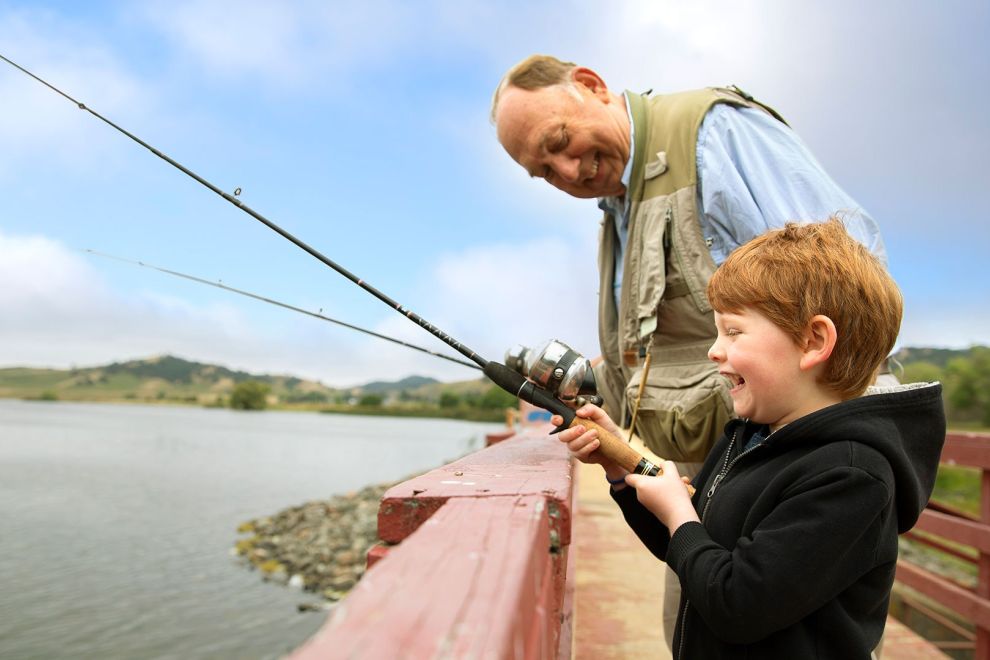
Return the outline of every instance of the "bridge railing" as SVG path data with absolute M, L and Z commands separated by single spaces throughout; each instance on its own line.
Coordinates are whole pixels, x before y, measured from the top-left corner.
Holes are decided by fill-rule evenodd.
M 547 439 L 548 425 L 516 435 L 394 487 L 385 494 L 379 510 L 379 536 L 387 545 L 374 547 L 369 555 L 370 568 L 352 592 L 336 606 L 321 630 L 290 656 L 293 660 L 336 658 L 489 658 L 550 659 L 570 657 L 572 606 L 572 558 L 569 552 L 574 494 L 572 464 L 564 445 Z
M 933 500 L 922 514 L 917 525 L 908 535 L 912 540 L 976 565 L 978 578 L 975 588 L 965 585 L 904 559 L 898 560 L 896 577 L 899 582 L 914 589 L 972 622 L 976 629 L 975 636 L 965 631 L 959 632 L 972 638 L 966 645 L 975 649 L 975 658 L 990 658 L 990 434 L 949 433 L 940 459 L 943 464 L 967 466 L 980 469 L 980 515 L 976 517 Z

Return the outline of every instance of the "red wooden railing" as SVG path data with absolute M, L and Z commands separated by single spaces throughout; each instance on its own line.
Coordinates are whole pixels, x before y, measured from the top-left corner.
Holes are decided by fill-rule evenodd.
M 512 436 L 449 464 L 393 487 L 385 494 L 379 512 L 379 536 L 388 546 L 377 546 L 369 554 L 370 569 L 347 598 L 338 604 L 321 630 L 290 656 L 294 660 L 337 658 L 385 659 L 408 658 L 497 658 L 540 659 L 569 658 L 571 637 L 573 564 L 570 547 L 573 495 L 572 464 L 565 446 L 547 437 L 548 425 Z
M 387 491 L 379 510 L 379 535 L 385 543 L 369 551 L 369 570 L 349 596 L 336 607 L 321 630 L 291 655 L 292 660 L 343 658 L 375 659 L 453 657 L 559 659 L 570 658 L 574 561 L 570 549 L 574 489 L 572 465 L 564 445 L 547 439 L 548 426 L 493 436 L 487 448 L 398 485 Z M 948 434 L 941 462 L 981 469 L 981 516 L 977 519 L 932 501 L 911 534 L 916 540 L 977 564 L 979 577 L 975 590 L 902 559 L 897 562 L 897 580 L 974 622 L 977 631 L 972 642 L 976 658 L 990 658 L 990 434 Z M 972 547 L 977 554 L 964 552 L 940 539 Z
M 913 531 L 907 535 L 913 540 L 930 546 L 966 561 L 975 563 L 978 571 L 976 588 L 967 587 L 903 559 L 899 560 L 897 566 L 897 580 L 923 594 L 974 623 L 977 631 L 971 645 L 975 650 L 975 658 L 990 658 L 990 434 L 949 433 L 941 457 L 942 463 L 974 467 L 981 469 L 980 516 L 976 518 L 934 501 L 926 508 Z M 962 551 L 940 539 L 975 549 L 976 555 Z

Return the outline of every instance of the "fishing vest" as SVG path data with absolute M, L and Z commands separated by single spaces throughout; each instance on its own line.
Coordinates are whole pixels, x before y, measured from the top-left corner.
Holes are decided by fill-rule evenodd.
M 706 297 L 706 286 L 716 267 L 699 224 L 696 156 L 697 134 L 707 112 L 716 103 L 763 109 L 783 122 L 775 111 L 758 103 L 739 89 L 708 88 L 654 97 L 628 93 L 635 143 L 629 191 L 630 215 L 618 309 L 614 301 L 615 217 L 606 212 L 600 235 L 599 335 L 604 363 L 595 370 L 608 413 L 626 427 L 640 391 L 645 355 L 650 353 L 650 366 L 639 401 L 634 430 L 651 450 L 663 458 L 681 462 L 702 462 L 733 412 L 726 379 L 718 375 L 717 367 L 706 355 L 716 336 L 712 307 Z

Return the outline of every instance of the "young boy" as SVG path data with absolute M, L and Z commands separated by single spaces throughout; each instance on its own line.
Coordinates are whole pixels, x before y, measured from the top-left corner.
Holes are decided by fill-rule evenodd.
M 625 519 L 646 546 L 677 573 L 684 591 L 673 644 L 674 660 L 721 658 L 869 658 L 883 631 L 897 558 L 897 536 L 913 526 L 931 494 L 946 428 L 938 382 L 866 390 L 897 339 L 903 303 L 898 289 L 881 264 L 834 219 L 824 223 L 788 226 L 757 238 L 734 251 L 714 275 L 707 289 L 719 335 L 708 354 L 729 381 L 737 420 L 730 421 L 693 483 L 698 491 L 691 500 L 673 463 L 665 460 L 659 477 L 632 475 L 597 453 L 597 432 L 578 425 L 559 434 L 578 459 L 603 465 Z M 615 424 L 598 408 L 585 405 L 577 414 L 616 432 Z

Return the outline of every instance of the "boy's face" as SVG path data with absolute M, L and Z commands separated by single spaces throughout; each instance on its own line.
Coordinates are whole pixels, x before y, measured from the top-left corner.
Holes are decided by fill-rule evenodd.
M 746 308 L 740 313 L 714 313 L 718 336 L 708 354 L 709 358 L 718 364 L 719 373 L 729 379 L 735 414 L 761 424 L 769 424 L 772 431 L 810 412 L 807 408 L 813 391 L 808 388 L 814 385 L 814 376 L 799 366 L 803 352 L 790 336 L 755 309 Z

